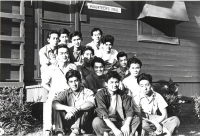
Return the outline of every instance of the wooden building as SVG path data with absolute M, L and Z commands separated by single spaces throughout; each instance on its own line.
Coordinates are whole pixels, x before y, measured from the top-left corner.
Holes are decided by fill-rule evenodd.
M 40 75 L 40 67 L 38 57 L 39 49 L 46 44 L 46 35 L 48 31 L 55 29 L 66 28 L 71 31 L 78 30 L 82 32 L 83 36 L 83 46 L 91 41 L 90 31 L 94 27 L 98 27 L 102 29 L 104 35 L 109 34 L 114 36 L 115 40 L 113 48 L 119 51 L 125 51 L 129 57 L 136 56 L 143 62 L 142 72 L 149 73 L 153 75 L 154 82 L 162 82 L 167 81 L 171 78 L 180 85 L 179 94 L 190 97 L 196 94 L 200 95 L 200 38 L 200 1 L 195 1 L 177 2 L 167 1 L 142 2 L 136 1 L 82 1 L 50 1 L 43 0 L 39 1 L 26 1 L 22 4 L 23 1 L 1 1 L 1 30 L 1 34 L 0 38 L 1 42 L 0 63 L 1 63 L 0 86 L 9 85 L 16 85 L 21 87 L 40 84 L 41 80 Z

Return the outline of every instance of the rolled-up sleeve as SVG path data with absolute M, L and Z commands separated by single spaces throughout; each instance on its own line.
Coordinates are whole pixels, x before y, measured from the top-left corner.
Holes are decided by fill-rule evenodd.
M 97 116 L 103 119 L 105 119 L 109 118 L 107 106 L 106 108 L 106 98 L 102 90 L 100 91 L 98 91 L 95 96 L 96 100 L 97 109 L 96 107 Z
M 56 101 L 62 104 L 66 104 L 66 100 L 68 97 L 67 96 L 67 92 L 63 91 L 64 92 L 60 92 L 54 97 L 53 102 L 54 103 Z
M 88 89 L 87 88 L 85 93 L 87 94 L 86 97 L 86 102 L 90 102 L 94 104 L 95 105 L 96 105 L 95 102 L 95 97 L 93 91 L 92 91 Z

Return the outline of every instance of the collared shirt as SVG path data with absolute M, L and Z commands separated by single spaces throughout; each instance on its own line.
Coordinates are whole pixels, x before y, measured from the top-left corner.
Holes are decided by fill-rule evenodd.
M 81 51 L 83 48 L 83 46 L 78 47 L 78 52 L 75 53 L 74 51 L 74 47 L 73 45 L 70 49 L 69 47 L 70 62 L 73 63 L 79 61 L 80 58 L 81 60 Z
M 48 68 L 44 74 L 42 74 L 42 84 L 49 84 L 51 88 L 51 91 L 52 89 L 54 93 L 61 92 L 59 91 L 64 91 L 64 89 L 69 88 L 67 84 L 66 77 L 65 79 L 65 74 L 69 71 L 69 67 L 75 69 L 73 70 L 77 70 L 77 68 L 75 64 L 68 64 L 66 68 L 65 67 L 65 71 L 61 71 L 61 69 L 57 66 L 59 65 L 53 65 Z
M 96 93 L 96 96 L 95 94 L 97 109 L 96 107 L 97 116 L 101 118 L 105 119 L 109 118 L 109 111 L 108 111 L 111 104 L 111 96 L 107 89 L 105 88 L 102 89 Z M 123 91 L 119 90 L 118 89 L 116 93 L 120 95 L 121 96 L 122 104 L 123 113 L 125 118 L 128 117 L 133 117 L 134 115 L 134 113 L 131 100 L 132 98 L 124 93 Z
M 96 45 L 93 41 L 89 43 L 85 46 L 87 47 L 87 46 L 91 47 L 94 51 L 94 54 L 95 56 L 97 51 L 102 49 L 102 43 L 99 44 L 99 46 L 96 46 Z
M 86 88 L 82 86 L 81 85 L 79 92 L 75 94 L 75 92 L 73 92 L 70 88 L 62 92 L 58 93 L 58 95 L 56 95 L 53 101 L 57 101 L 62 104 L 69 106 L 79 106 L 87 102 L 90 102 L 94 104 L 95 106 L 95 99 L 94 94 L 91 90 Z
M 142 111 L 143 112 L 148 114 L 157 115 L 157 110 L 159 109 L 163 109 L 167 107 L 168 105 L 162 96 L 158 93 L 152 90 L 152 92 L 151 96 L 147 96 L 141 93 L 138 94 L 135 98 L 135 100 L 136 104 L 140 106 Z
M 122 82 L 125 88 L 129 90 L 128 93 L 128 95 L 132 96 L 133 98 L 140 92 L 140 88 L 137 82 L 137 79 L 136 79 L 130 75 L 128 77 L 124 78 L 124 80 Z
M 46 45 L 40 49 L 39 54 L 39 58 L 41 66 L 41 73 L 43 73 L 48 66 L 52 64 L 56 63 L 56 58 L 54 52 L 54 50 L 50 48 L 50 47 L 49 43 L 48 45 Z
M 85 78 L 86 82 L 87 86 L 86 84 L 87 88 L 91 89 L 94 93 L 96 93 L 98 89 L 106 87 L 105 86 L 105 75 L 99 76 L 98 77 L 94 71 L 93 71 L 89 74 L 91 75 L 89 75 Z

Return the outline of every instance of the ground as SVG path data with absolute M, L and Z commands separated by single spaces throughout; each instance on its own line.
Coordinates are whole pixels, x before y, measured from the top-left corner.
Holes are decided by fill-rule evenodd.
M 176 136 L 200 136 L 200 119 L 199 121 L 195 115 L 194 116 L 193 108 L 193 104 L 191 103 L 183 103 L 185 104 L 181 104 L 182 110 L 182 111 L 179 118 L 180 118 L 181 124 L 179 128 L 178 127 L 178 132 Z M 38 129 L 34 132 L 28 134 L 25 136 L 42 136 L 42 129 L 40 128 Z M 84 136 L 88 136 L 87 134 Z

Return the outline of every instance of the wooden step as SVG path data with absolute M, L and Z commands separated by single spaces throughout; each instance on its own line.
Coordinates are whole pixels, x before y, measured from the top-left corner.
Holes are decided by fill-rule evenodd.
M 24 37 L 14 36 L 10 36 L 0 35 L 0 39 L 1 41 L 5 41 L 18 42 L 24 42 Z
M 23 15 L 15 14 L 10 13 L 0 12 L 0 17 L 3 18 L 8 18 L 15 19 L 24 20 L 24 16 Z
M 24 64 L 24 60 L 20 59 L 10 59 L 4 58 L 0 58 L 0 64 L 17 64 L 21 65 Z
M 22 86 L 23 88 L 24 84 L 23 82 L 0 82 L 0 87 L 8 87 L 12 86 L 21 88 Z

